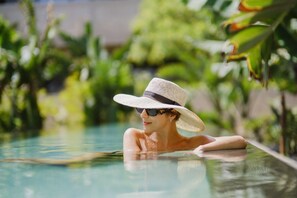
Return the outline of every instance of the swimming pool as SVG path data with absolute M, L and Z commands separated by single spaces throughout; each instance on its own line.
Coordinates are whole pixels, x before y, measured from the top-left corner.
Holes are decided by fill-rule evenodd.
M 47 198 L 47 197 L 64 198 L 87 197 L 85 198 L 103 197 L 204 197 L 297 197 L 297 170 L 250 144 L 246 150 L 239 150 L 210 152 L 202 156 L 197 156 L 188 152 L 177 152 L 152 155 L 148 160 L 137 160 L 124 163 L 121 152 L 91 160 L 62 166 L 39 164 L 14 163 L 0 162 L 0 198 L 36 197 Z M 2 144 L 0 148 L 0 159 L 9 158 L 30 158 L 67 159 L 87 153 L 92 153 L 100 151 L 109 152 L 122 150 L 122 132 L 129 126 L 121 124 L 113 124 L 99 127 L 53 134 L 49 136 L 38 137 Z

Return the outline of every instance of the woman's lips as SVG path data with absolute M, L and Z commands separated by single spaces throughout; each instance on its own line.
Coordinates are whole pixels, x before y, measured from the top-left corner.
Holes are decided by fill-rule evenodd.
M 147 122 L 143 121 L 143 125 L 146 126 L 150 124 L 151 124 L 151 122 Z

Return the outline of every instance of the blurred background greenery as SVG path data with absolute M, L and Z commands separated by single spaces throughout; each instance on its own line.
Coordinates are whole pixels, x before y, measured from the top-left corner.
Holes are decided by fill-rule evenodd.
M 115 122 L 128 122 L 134 119 L 134 113 L 132 109 L 121 106 L 113 102 L 112 97 L 118 93 L 141 95 L 146 85 L 152 77 L 157 76 L 176 82 L 187 89 L 190 94 L 188 107 L 197 113 L 205 122 L 209 130 L 216 131 L 216 135 L 237 134 L 259 141 L 284 154 L 293 157 L 297 152 L 297 103 L 288 106 L 287 97 L 296 96 L 297 88 L 297 53 L 296 49 L 297 39 L 297 13 L 296 0 L 263 1 L 239 0 L 210 0 L 206 1 L 184 0 L 141 0 L 139 11 L 131 28 L 132 33 L 125 43 L 111 50 L 104 46 L 100 37 L 93 33 L 93 26 L 89 21 L 82 28 L 85 32 L 80 36 L 74 36 L 62 31 L 59 27 L 62 19 L 53 16 L 48 19 L 43 35 L 38 31 L 34 3 L 29 0 L 24 0 L 19 3 L 24 13 L 28 31 L 26 35 L 21 34 L 15 25 L 0 16 L 0 128 L 1 140 L 10 139 L 13 134 L 21 134 L 27 131 L 38 131 L 50 128 L 65 126 L 91 126 Z M 269 101 L 261 93 L 273 90 L 279 99 L 269 103 L 270 109 L 268 114 L 261 114 L 262 108 Z M 63 47 L 54 44 L 55 39 L 60 39 L 63 43 Z M 261 103 L 256 105 L 257 100 Z

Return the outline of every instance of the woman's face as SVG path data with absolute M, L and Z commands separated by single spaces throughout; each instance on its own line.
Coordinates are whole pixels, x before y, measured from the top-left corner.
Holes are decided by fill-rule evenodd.
M 155 116 L 149 116 L 145 109 L 140 114 L 141 120 L 142 118 L 143 128 L 146 133 L 148 133 L 157 132 L 163 130 L 164 130 L 165 127 L 170 124 L 170 122 L 168 114 L 164 113 L 162 114 L 158 114 Z

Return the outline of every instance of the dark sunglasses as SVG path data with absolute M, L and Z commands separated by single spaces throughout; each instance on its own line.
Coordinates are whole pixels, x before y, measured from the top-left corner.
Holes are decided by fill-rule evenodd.
M 163 114 L 164 113 L 169 112 L 172 110 L 170 109 L 147 109 L 139 108 L 135 108 L 138 113 L 140 114 L 144 111 L 142 110 L 145 110 L 147 115 L 151 116 L 155 116 L 159 114 Z

